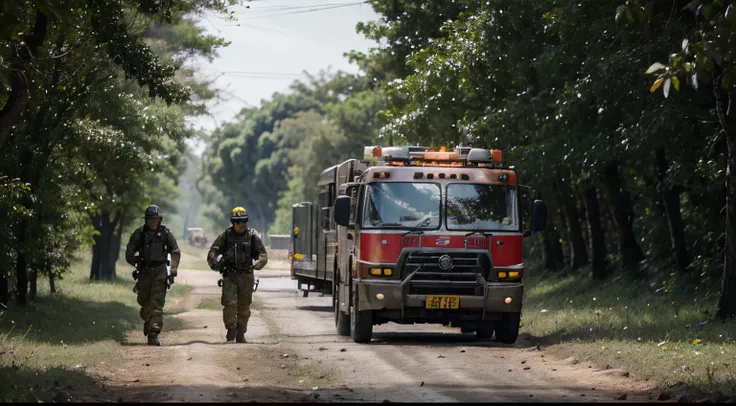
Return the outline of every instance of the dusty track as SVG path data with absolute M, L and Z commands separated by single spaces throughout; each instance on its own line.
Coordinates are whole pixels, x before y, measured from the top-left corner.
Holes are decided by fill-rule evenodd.
M 489 341 L 477 341 L 472 334 L 460 334 L 458 329 L 430 325 L 404 326 L 389 324 L 375 327 L 374 339 L 370 345 L 359 345 L 335 333 L 330 297 L 311 294 L 307 299 L 294 291 L 281 262 L 274 261 L 267 270 L 257 275 L 261 280 L 247 336 L 248 344 L 224 344 L 224 331 L 220 311 L 197 308 L 202 300 L 219 299 L 218 273 L 183 269 L 178 282 L 195 286 L 183 313 L 169 316 L 180 320 L 184 328 L 174 331 L 164 329 L 161 347 L 147 347 L 140 331 L 129 332 L 124 350 L 112 365 L 101 365 L 89 371 L 98 376 L 112 400 L 135 401 L 224 401 L 228 402 L 265 401 L 303 402 L 308 401 L 440 401 L 457 402 L 546 401 L 608 402 L 616 400 L 645 401 L 651 399 L 652 386 L 635 380 L 622 370 L 599 370 L 585 363 L 578 364 L 552 359 L 530 342 L 522 341 L 512 348 Z

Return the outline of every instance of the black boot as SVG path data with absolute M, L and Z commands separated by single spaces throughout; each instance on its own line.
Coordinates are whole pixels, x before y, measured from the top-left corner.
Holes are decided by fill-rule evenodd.
M 149 327 L 149 322 L 147 321 L 145 322 L 144 323 L 143 330 L 144 336 L 148 336 L 150 328 Z
M 226 340 L 226 341 L 230 343 L 235 342 L 236 338 L 236 332 L 237 334 L 236 327 L 231 327 L 227 329 Z
M 246 329 L 241 323 L 237 323 L 237 329 L 236 342 L 239 343 L 247 343 L 247 342 L 244 336 Z
M 160 346 L 160 343 L 158 339 L 158 333 L 156 332 L 149 332 L 148 337 L 148 345 L 153 346 Z

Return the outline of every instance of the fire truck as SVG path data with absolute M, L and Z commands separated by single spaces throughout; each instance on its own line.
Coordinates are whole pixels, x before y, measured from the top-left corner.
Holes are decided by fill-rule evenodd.
M 323 171 L 319 183 L 320 192 L 318 204 L 302 203 L 294 205 L 291 242 L 292 277 L 332 296 L 337 331 L 359 343 L 370 343 L 374 325 L 392 322 L 401 324 L 436 323 L 458 327 L 465 333 L 474 332 L 479 339 L 495 338 L 502 343 L 513 344 L 518 336 L 523 294 L 522 239 L 545 229 L 547 210 L 543 200 L 534 200 L 531 209 L 531 227 L 524 231 L 516 169 L 502 166 L 502 151 L 461 146 L 449 151 L 416 146 L 392 147 L 369 146 L 364 148 L 363 160 L 351 159 Z

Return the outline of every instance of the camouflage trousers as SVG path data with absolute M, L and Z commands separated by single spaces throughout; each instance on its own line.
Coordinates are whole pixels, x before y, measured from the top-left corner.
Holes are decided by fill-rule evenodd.
M 167 267 L 166 269 L 166 265 L 143 269 L 139 274 L 138 281 L 138 287 L 137 302 L 141 306 L 140 313 L 141 319 L 145 322 L 144 333 L 160 333 L 163 326 L 163 309 L 167 292 Z
M 226 328 L 237 327 L 238 334 L 244 334 L 247 330 L 247 325 L 251 314 L 250 307 L 252 300 L 254 284 L 254 274 L 250 273 L 230 271 L 227 275 L 223 277 L 223 282 L 221 302 L 223 306 L 223 320 Z

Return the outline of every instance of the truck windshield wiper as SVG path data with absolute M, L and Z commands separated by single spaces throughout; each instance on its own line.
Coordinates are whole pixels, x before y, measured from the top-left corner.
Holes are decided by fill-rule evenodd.
M 424 232 L 424 231 L 418 228 L 414 228 L 408 231 L 403 234 L 402 233 L 402 237 L 407 235 L 410 234 L 414 233 L 419 234 L 423 234 Z
M 479 230 L 474 230 L 464 236 L 467 237 L 474 234 L 481 234 L 484 236 L 485 236 L 489 235 L 487 231 Z
M 432 219 L 431 218 L 427 218 L 413 227 L 408 231 L 406 233 L 402 234 L 402 237 L 412 233 L 420 234 L 424 234 L 423 233 L 422 227 L 426 226 L 430 223 Z

